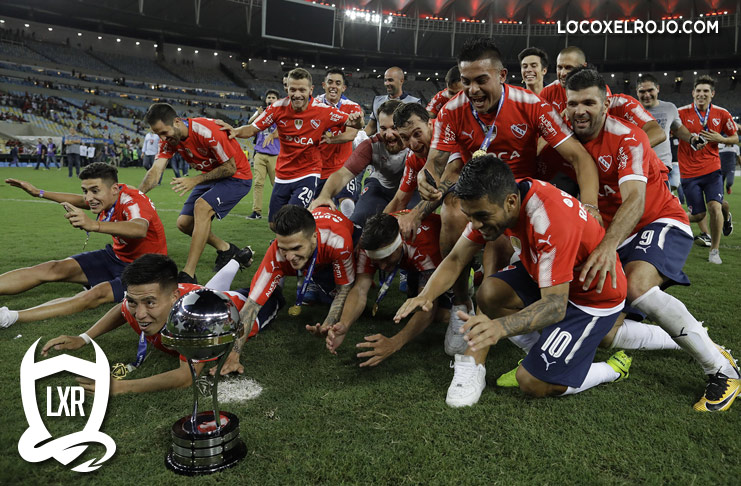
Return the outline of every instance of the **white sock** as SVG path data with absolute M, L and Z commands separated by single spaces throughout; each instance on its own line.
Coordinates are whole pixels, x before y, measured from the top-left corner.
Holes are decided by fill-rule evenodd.
M 567 389 L 561 396 L 576 394 L 603 383 L 611 382 L 617 380 L 621 375 L 605 362 L 599 362 L 597 363 L 592 363 L 585 379 L 581 386 L 577 388 L 569 387 Z
M 340 208 L 339 206 L 340 211 L 345 217 L 350 218 L 354 211 L 355 207 L 355 203 L 352 199 L 346 198 L 340 202 Z
M 205 285 L 205 287 L 211 289 L 219 291 L 226 291 L 230 290 L 231 284 L 239 269 L 239 264 L 236 260 L 232 259 L 213 276 Z
M 450 316 L 450 322 L 453 322 L 455 318 L 455 320 L 460 320 L 457 315 L 457 312 L 460 311 L 466 313 L 468 313 L 468 306 L 465 304 L 461 304 L 459 305 L 454 305 L 451 307 Z
M 626 318 L 623 323 L 618 329 L 611 344 L 610 349 L 616 348 L 634 350 L 658 350 L 667 349 L 678 350 L 682 348 L 672 339 L 670 335 L 659 326 L 642 323 L 632 320 Z
M 2 307 L 0 310 L 0 329 L 9 327 L 17 321 L 19 316 L 19 312 L 11 310 L 6 307 Z
M 708 335 L 706 330 L 689 312 L 684 304 L 674 297 L 660 290 L 657 285 L 633 301 L 631 305 L 645 313 L 668 333 L 677 344 L 701 364 L 705 374 L 714 374 L 719 371 L 734 378 L 737 374 L 732 366 L 723 356 Z
M 521 349 L 527 354 L 540 338 L 540 331 L 534 331 L 527 334 L 514 336 L 508 338 L 510 341 Z

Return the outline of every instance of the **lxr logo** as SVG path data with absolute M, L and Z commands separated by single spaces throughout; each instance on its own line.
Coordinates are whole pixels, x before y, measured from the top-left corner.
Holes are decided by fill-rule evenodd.
M 18 445 L 18 452 L 24 460 L 34 463 L 44 461 L 52 457 L 61 463 L 66 465 L 78 458 L 87 448 L 86 443 L 95 442 L 102 444 L 106 449 L 104 456 L 100 459 L 94 458 L 73 468 L 77 472 L 90 472 L 96 470 L 115 453 L 116 445 L 112 438 L 99 431 L 104 418 L 109 394 L 110 378 L 108 360 L 99 346 L 93 341 L 97 360 L 93 363 L 66 354 L 38 362 L 34 358 L 39 339 L 29 349 L 22 360 L 20 373 L 22 401 L 29 427 L 22 436 Z M 65 371 L 95 380 L 96 384 L 94 400 L 88 421 L 82 431 L 49 441 L 52 437 L 44 425 L 37 407 L 37 402 L 35 382 L 40 379 L 61 372 Z M 83 405 L 85 398 L 83 387 L 47 387 L 47 416 L 67 416 L 84 415 Z M 59 405 L 55 410 L 52 404 L 55 397 L 59 399 Z

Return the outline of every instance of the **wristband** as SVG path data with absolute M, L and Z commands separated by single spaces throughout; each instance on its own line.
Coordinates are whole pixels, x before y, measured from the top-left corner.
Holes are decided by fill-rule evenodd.
M 37 197 L 44 198 L 44 194 L 45 192 L 44 190 L 40 190 L 39 192 L 39 196 Z
M 580 203 L 584 206 L 588 208 L 590 208 L 596 211 L 599 211 L 599 208 L 597 206 L 590 204 L 584 203 Z
M 79 335 L 85 342 L 85 344 L 90 344 L 92 340 L 91 339 L 87 333 L 83 333 Z

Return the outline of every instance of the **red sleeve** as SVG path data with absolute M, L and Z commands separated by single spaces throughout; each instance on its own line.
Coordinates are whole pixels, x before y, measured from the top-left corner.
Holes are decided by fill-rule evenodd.
M 368 256 L 365 250 L 360 249 L 357 256 L 356 273 L 359 274 L 364 274 L 375 275 L 376 269 L 371 260 Z
M 168 144 L 164 140 L 160 140 L 159 144 L 158 153 L 156 158 L 159 159 L 164 158 L 169 159 L 174 156 L 175 150 Z
M 253 121 L 252 125 L 256 127 L 260 131 L 270 128 L 273 124 L 277 122 L 279 118 L 277 109 L 274 105 L 274 104 L 266 108 L 260 116 Z
M 410 151 L 405 160 L 405 166 L 399 189 L 404 192 L 413 192 L 417 187 L 417 176 L 421 168 L 418 163 L 420 159 L 414 155 L 414 153 Z M 423 168 L 424 163 L 422 165 Z
M 352 153 L 343 166 L 351 171 L 356 176 L 362 172 L 372 161 L 372 143 L 376 137 L 364 141 L 360 144 L 357 147 Z
M 352 247 L 345 246 L 344 248 L 336 249 L 332 265 L 333 267 L 334 279 L 336 286 L 352 284 L 355 279 L 355 264 Z M 350 245 L 352 245 L 352 241 L 350 240 Z
M 324 131 L 337 127 L 343 127 L 349 118 L 349 114 L 342 111 L 337 108 L 329 107 L 325 108 L 326 112 L 323 118 L 324 120 Z
M 226 131 L 222 131 L 215 126 L 211 131 L 211 138 L 207 139 L 203 136 L 203 142 L 209 146 L 211 152 L 217 160 L 219 160 L 221 164 L 225 163 L 230 159 L 234 158 L 236 162 L 238 152 L 242 152 L 240 145 L 235 139 L 229 139 Z
M 618 184 L 631 180 L 637 180 L 646 183 L 648 178 L 651 157 L 650 159 L 648 152 L 652 150 L 646 134 L 641 130 L 634 128 L 631 133 L 632 137 L 622 137 L 618 140 L 619 146 L 617 152 L 618 174 Z
M 130 221 L 134 219 L 143 219 L 149 222 L 151 222 L 156 219 L 157 214 L 150 200 L 144 195 L 134 189 L 135 192 L 128 194 L 123 194 L 120 200 L 122 203 L 122 213 L 126 221 Z
M 722 122 L 721 124 L 723 128 L 722 131 L 727 137 L 731 136 L 737 132 L 736 124 L 728 112 L 724 110 L 722 118 Z
M 249 297 L 259 305 L 264 305 L 278 284 L 285 273 L 277 259 L 277 243 L 274 241 L 268 249 L 260 265 L 251 282 Z
M 550 103 L 544 101 L 541 103 L 528 104 L 531 108 L 531 119 L 536 123 L 540 134 L 546 141 L 551 146 L 555 148 L 561 143 L 572 135 L 572 131 L 567 126 L 563 120 Z
M 452 152 L 456 150 L 458 146 L 456 136 L 457 127 L 456 110 L 450 110 L 443 107 L 438 114 L 436 121 L 433 127 L 433 135 L 430 148 L 445 152 Z
M 481 233 L 477 230 L 473 229 L 472 225 L 473 224 L 469 222 L 466 227 L 464 231 L 463 236 L 470 241 L 481 246 L 485 246 L 486 242 Z

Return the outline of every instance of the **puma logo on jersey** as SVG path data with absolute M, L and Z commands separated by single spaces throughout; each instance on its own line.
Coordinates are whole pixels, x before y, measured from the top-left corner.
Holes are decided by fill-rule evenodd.
M 469 138 L 473 139 L 473 130 L 472 130 L 469 132 L 463 131 L 462 129 L 461 133 Z
M 545 239 L 538 239 L 538 244 L 545 243 L 549 245 L 552 245 L 550 241 L 550 237 L 553 235 L 547 235 L 549 236 Z
M 635 135 L 630 136 L 632 137 L 627 137 L 623 139 L 626 140 L 632 140 L 637 142 L 637 138 L 636 140 Z
M 540 355 L 543 359 L 546 365 L 546 373 L 549 369 L 550 365 L 554 364 L 556 363 L 555 359 L 553 362 L 549 362 L 545 353 L 541 353 L 541 355 Z

